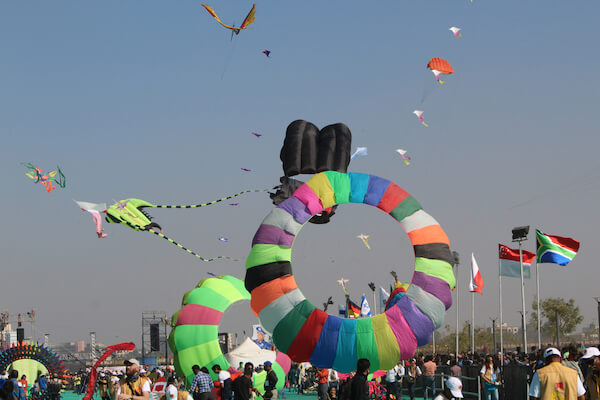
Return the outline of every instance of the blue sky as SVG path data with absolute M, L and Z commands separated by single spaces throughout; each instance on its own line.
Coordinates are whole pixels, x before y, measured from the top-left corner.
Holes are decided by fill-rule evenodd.
M 243 263 L 202 263 L 159 238 L 113 225 L 104 225 L 109 238 L 97 240 L 89 216 L 78 210 L 72 199 L 106 203 L 134 196 L 158 204 L 203 203 L 241 190 L 274 186 L 282 174 L 279 153 L 288 123 L 303 118 L 321 126 L 340 121 L 350 126 L 354 146 L 368 146 L 370 156 L 354 160 L 349 169 L 388 178 L 412 193 L 443 226 L 464 262 L 459 278 L 464 289 L 468 280 L 467 261 L 474 251 L 487 286 L 477 304 L 477 325 L 489 325 L 488 317 L 497 315 L 497 243 L 509 243 L 511 227 L 528 224 L 553 234 L 575 237 L 583 242 L 581 252 L 568 268 L 542 264 L 542 296 L 575 297 L 588 323 L 596 321 L 594 244 L 597 239 L 596 198 L 600 191 L 597 155 L 600 93 L 596 22 L 600 7 L 597 1 L 563 2 L 502 1 L 407 1 L 349 2 L 345 1 L 257 2 L 257 22 L 233 39 L 196 1 L 5 2 L 0 5 L 0 122 L 0 164 L 5 172 L 0 200 L 0 262 L 5 273 L 0 285 L 3 306 L 14 313 L 36 307 L 39 331 L 49 332 L 56 341 L 80 339 L 95 330 L 101 342 L 138 339 L 141 311 L 159 309 L 170 314 L 179 308 L 182 295 L 210 271 L 243 277 Z M 339 302 L 344 297 L 335 280 L 345 276 L 356 301 L 371 281 L 387 287 L 391 268 L 407 281 L 412 274 L 413 252 L 402 229 L 388 217 L 367 207 L 343 206 L 329 226 L 306 226 L 294 244 L 294 270 L 303 292 L 318 305 L 330 294 Z M 250 194 L 240 199 L 240 207 L 221 205 L 195 210 L 155 210 L 151 213 L 172 238 L 204 255 L 247 256 L 254 231 L 272 206 L 266 194 Z M 25 177 L 22 162 L 32 162 L 49 171 L 58 164 L 67 176 L 68 186 L 48 194 Z M 225 22 L 240 24 L 253 3 L 246 0 L 210 3 Z M 505 280 L 505 320 L 518 325 L 520 304 L 519 280 Z M 431 57 L 447 58 L 456 70 L 442 87 L 425 67 Z M 225 317 L 223 329 L 243 330 L 254 320 L 243 305 Z M 407 149 L 414 162 L 407 168 L 394 150 L 399 147 Z M 355 236 L 370 233 L 372 250 L 368 251 Z M 430 128 L 423 127 L 411 112 L 422 109 Z M 468 293 L 461 291 L 462 315 L 469 316 Z M 526 287 L 528 307 L 535 293 L 534 279 Z M 448 27 L 461 26 L 464 37 L 455 40 Z M 454 309 L 450 310 L 446 321 L 453 326 Z M 273 51 L 269 60 L 261 53 L 264 48 Z M 231 238 L 227 244 L 217 241 L 219 235 Z M 535 248 L 531 235 L 526 248 Z

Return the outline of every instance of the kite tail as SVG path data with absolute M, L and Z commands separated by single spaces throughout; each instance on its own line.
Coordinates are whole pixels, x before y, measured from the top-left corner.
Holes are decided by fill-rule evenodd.
M 234 198 L 246 193 L 261 192 L 267 192 L 267 190 L 261 190 L 247 190 L 222 198 L 206 203 L 199 204 L 193 205 L 153 205 L 147 207 L 158 208 L 178 208 L 182 209 L 189 208 L 196 208 L 208 206 L 224 201 Z
M 186 248 L 165 235 L 164 234 L 153 229 L 148 229 L 148 231 L 166 240 L 180 248 L 190 254 L 196 257 L 205 262 L 209 262 L 221 259 L 225 259 L 233 261 L 240 261 L 227 256 L 219 256 L 211 258 L 205 258 L 201 256 L 193 251 Z
M 91 369 L 89 378 L 86 389 L 86 393 L 83 400 L 91 400 L 93 395 L 97 378 L 97 368 L 104 360 L 110 356 L 113 352 L 121 350 L 130 351 L 135 349 L 135 344 L 131 342 L 127 342 L 114 345 L 108 347 L 104 354 L 99 358 Z
M 444 85 L 446 82 L 440 79 L 439 82 L 441 85 Z
M 426 127 L 428 127 L 428 124 L 423 121 L 422 124 Z

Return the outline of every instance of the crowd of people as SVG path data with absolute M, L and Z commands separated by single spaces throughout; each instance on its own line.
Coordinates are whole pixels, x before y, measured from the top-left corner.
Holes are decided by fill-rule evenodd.
M 62 385 L 62 379 L 44 374 L 39 374 L 35 379 L 30 389 L 26 374 L 19 377 L 19 371 L 13 368 L 8 374 L 6 370 L 0 371 L 0 400 L 25 400 L 29 398 L 37 398 L 42 392 L 48 400 L 58 399 Z

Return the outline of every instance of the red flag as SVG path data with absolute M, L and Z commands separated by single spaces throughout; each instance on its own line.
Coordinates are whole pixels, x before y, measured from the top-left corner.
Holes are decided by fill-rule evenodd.
M 115 351 L 130 351 L 135 349 L 135 344 L 131 342 L 126 342 L 107 347 L 105 352 L 98 360 L 91 369 L 88 382 L 86 389 L 86 393 L 83 400 L 90 400 L 92 397 L 94 392 L 97 376 L 97 367 L 108 357 Z
M 469 286 L 469 292 L 477 292 L 482 294 L 482 290 L 484 286 L 484 283 L 481 275 L 476 261 L 473 252 L 472 255 L 472 267 L 471 280 Z

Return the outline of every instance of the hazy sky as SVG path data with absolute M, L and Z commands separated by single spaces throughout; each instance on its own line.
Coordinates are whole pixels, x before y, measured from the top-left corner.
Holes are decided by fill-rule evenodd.
M 582 241 L 581 252 L 567 268 L 542 264 L 542 295 L 575 298 L 588 323 L 596 321 L 597 266 L 593 260 L 598 228 L 597 197 L 600 193 L 599 149 L 600 95 L 597 23 L 600 7 L 597 1 L 437 1 L 257 1 L 256 23 L 233 39 L 196 1 L 51 1 L 0 3 L 0 165 L 4 172 L 0 200 L 0 266 L 0 308 L 16 313 L 36 308 L 38 333 L 51 333 L 51 341 L 86 339 L 91 330 L 102 343 L 140 339 L 141 311 L 162 309 L 170 315 L 179 308 L 182 296 L 210 272 L 244 276 L 244 262 L 201 262 L 158 237 L 105 223 L 108 238 L 97 240 L 89 214 L 80 211 L 71 199 L 106 203 L 134 196 L 157 204 L 188 204 L 208 201 L 245 189 L 273 187 L 282 173 L 279 153 L 288 123 L 303 118 L 320 126 L 343 121 L 353 132 L 353 146 L 368 146 L 369 156 L 354 160 L 349 169 L 388 178 L 412 193 L 441 224 L 462 260 L 459 278 L 462 316 L 471 316 L 467 288 L 470 253 L 475 252 L 485 283 L 484 296 L 477 296 L 476 325 L 487 325 L 498 313 L 497 243 L 510 244 L 512 226 L 527 225 Z M 388 287 L 392 268 L 406 281 L 412 276 L 414 258 L 406 234 L 393 219 L 368 206 L 341 206 L 330 225 L 306 225 L 294 243 L 293 268 L 302 291 L 317 305 L 333 294 L 336 302 L 344 300 L 336 279 L 348 278 L 353 300 L 358 301 L 370 281 Z M 240 199 L 240 206 L 218 205 L 196 210 L 151 210 L 167 235 L 205 256 L 225 255 L 246 258 L 254 232 L 273 205 L 266 194 L 249 194 Z M 22 162 L 32 162 L 49 171 L 58 164 L 67 176 L 68 187 L 48 194 L 26 177 Z M 519 325 L 520 296 L 519 279 L 504 279 L 505 321 Z M 240 24 L 253 3 L 239 0 L 210 3 L 225 22 Z M 224 316 L 223 330 L 246 329 L 256 320 L 245 303 Z M 447 58 L 456 70 L 442 87 L 425 66 L 431 57 Z M 414 162 L 407 168 L 394 149 L 406 148 Z M 535 279 L 526 282 L 528 308 L 535 294 Z M 370 252 L 355 236 L 361 233 L 372 235 Z M 411 112 L 422 109 L 430 128 L 423 127 Z M 448 27 L 462 27 L 463 37 L 455 40 Z M 454 305 L 445 321 L 454 326 Z M 269 59 L 261 53 L 264 48 L 273 51 Z M 534 250 L 532 234 L 525 248 Z

